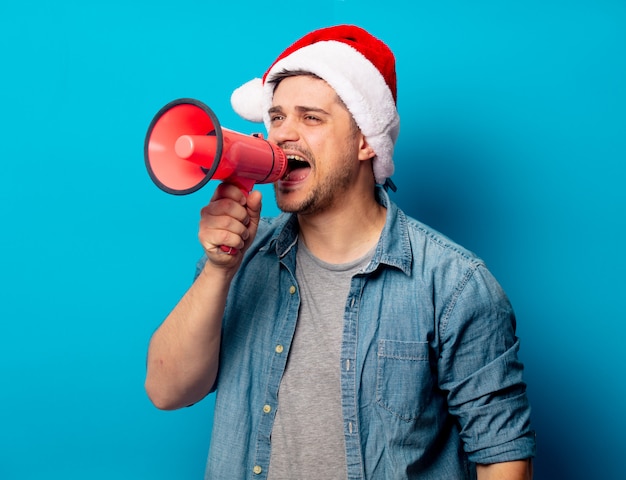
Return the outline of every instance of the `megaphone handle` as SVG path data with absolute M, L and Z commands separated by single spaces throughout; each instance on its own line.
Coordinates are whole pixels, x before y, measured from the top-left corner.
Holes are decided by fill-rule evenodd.
M 254 187 L 255 181 L 248 178 L 242 177 L 233 177 L 225 180 L 226 183 L 231 183 L 237 186 L 244 194 L 247 197 Z M 229 255 L 236 255 L 239 250 L 234 248 L 223 245 L 221 245 L 220 248 L 223 252 Z

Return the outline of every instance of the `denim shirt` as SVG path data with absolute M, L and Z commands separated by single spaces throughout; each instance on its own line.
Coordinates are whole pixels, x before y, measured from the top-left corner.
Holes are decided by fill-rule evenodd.
M 387 208 L 386 223 L 369 266 L 353 277 L 345 305 L 341 351 L 341 391 L 348 480 L 433 479 L 443 480 L 476 478 L 474 463 L 493 463 L 534 457 L 535 437 L 530 425 L 530 409 L 522 376 L 523 366 L 517 358 L 518 347 L 513 310 L 504 292 L 479 258 L 421 223 L 406 216 L 379 187 L 377 191 L 379 202 Z M 273 421 L 279 404 L 278 393 L 297 322 L 300 297 L 295 271 L 298 228 L 295 215 L 283 214 L 276 218 L 262 220 L 256 237 L 231 285 L 223 321 L 222 340 L 211 443 L 205 478 L 213 480 L 266 479 L 268 471 Z

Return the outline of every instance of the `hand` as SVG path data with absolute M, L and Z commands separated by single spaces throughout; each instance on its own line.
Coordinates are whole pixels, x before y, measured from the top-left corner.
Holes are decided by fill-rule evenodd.
M 205 251 L 209 260 L 214 266 L 230 268 L 237 267 L 241 261 L 242 255 L 255 237 L 260 217 L 261 205 L 261 192 L 253 191 L 247 197 L 241 189 L 234 185 L 222 182 L 217 188 L 209 204 L 202 209 L 199 231 L 199 240 Z M 231 248 L 232 255 L 228 253 Z

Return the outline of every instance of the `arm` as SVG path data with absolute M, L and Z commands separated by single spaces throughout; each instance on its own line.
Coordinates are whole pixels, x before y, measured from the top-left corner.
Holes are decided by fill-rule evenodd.
M 471 462 L 482 466 L 481 479 L 509 478 L 509 470 L 519 465 L 508 460 L 530 458 L 535 455 L 535 434 L 530 423 L 530 406 L 523 377 L 523 365 L 518 356 L 520 342 L 515 333 L 516 322 L 514 312 L 504 292 L 495 279 L 482 264 L 477 264 L 472 275 L 466 274 L 461 285 L 455 288 L 460 293 L 453 298 L 454 303 L 450 308 L 442 335 L 442 349 L 439 360 L 440 384 L 442 389 L 448 391 L 448 405 L 450 413 L 458 419 L 461 439 Z M 511 472 L 510 479 L 525 478 L 516 477 Z
M 477 465 L 477 480 L 532 480 L 533 475 L 532 466 L 532 462 L 529 458 L 525 460 L 515 461 L 491 464 L 489 465 Z
M 201 400 L 208 392 L 215 381 L 218 369 L 222 318 L 231 281 L 240 266 L 243 254 L 255 236 L 260 216 L 261 204 L 261 194 L 253 191 L 247 199 L 239 189 L 231 185 L 222 184 L 217 189 L 209 205 L 202 210 L 199 233 L 199 238 L 208 258 L 204 268 L 193 284 L 151 338 L 148 353 L 145 387 L 149 397 L 157 408 L 170 410 L 187 406 Z M 219 248 L 223 244 L 240 250 L 236 255 L 227 255 Z

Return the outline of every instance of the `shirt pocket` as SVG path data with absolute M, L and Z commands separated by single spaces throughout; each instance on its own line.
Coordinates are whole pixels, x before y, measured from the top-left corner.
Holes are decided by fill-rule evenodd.
M 429 342 L 400 341 L 383 339 L 378 341 L 376 393 L 376 400 L 379 405 L 397 417 L 407 422 L 415 420 L 422 414 L 429 403 L 432 393 L 433 381 L 429 358 Z

